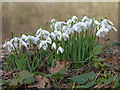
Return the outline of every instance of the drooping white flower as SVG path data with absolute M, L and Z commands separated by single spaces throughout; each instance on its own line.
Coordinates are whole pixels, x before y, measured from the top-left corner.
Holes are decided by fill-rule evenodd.
M 47 50 L 47 48 L 48 46 L 46 41 L 43 40 L 40 42 L 39 49 L 42 48 L 44 49 L 42 50 Z
M 108 22 L 113 26 L 114 25 L 113 22 L 107 19 Z
M 50 36 L 50 32 L 46 30 L 43 30 L 42 34 L 44 39 L 46 39 Z
M 51 26 L 52 30 L 55 24 L 56 19 L 52 19 L 50 23 L 50 28 Z
M 24 40 L 28 37 L 24 34 L 23 33 L 20 39 L 23 40 Z
M 22 45 L 26 47 L 27 49 L 27 44 L 25 43 L 26 42 L 21 39 L 16 37 L 15 37 L 10 40 L 11 44 L 12 42 L 17 50 L 18 46 L 18 44 L 20 49 Z
M 117 29 L 116 28 L 112 26 L 112 27 L 117 33 Z
M 67 41 L 67 38 L 69 38 L 69 35 L 65 33 L 62 34 L 62 35 L 65 41 Z
M 46 40 L 47 43 L 51 44 L 52 42 L 51 38 L 49 36 Z
M 36 36 L 40 34 L 38 33 L 41 33 L 43 31 L 41 27 L 40 29 L 37 30 L 36 35 Z
M 88 21 L 90 19 L 86 16 L 85 15 L 82 19 L 82 22 Z
M 73 28 L 75 31 L 80 33 L 82 30 L 82 26 L 85 24 L 82 22 L 80 22 L 75 24 L 74 23 Z
M 74 23 L 78 21 L 78 19 L 75 15 L 74 17 L 73 15 L 72 20 Z
M 57 38 L 60 42 L 62 39 L 62 33 L 59 31 L 55 31 L 55 32 L 57 36 Z
M 51 47 L 51 49 L 56 49 L 56 44 L 54 42 Z
M 66 24 L 66 23 L 62 21 L 63 22 L 56 22 L 55 25 L 55 30 L 57 30 L 61 31 L 62 27 L 62 24 Z
M 27 45 L 26 42 L 25 42 L 22 40 L 20 40 L 19 48 L 21 48 L 21 46 L 25 46 L 27 49 Z
M 51 32 L 50 34 L 52 38 L 52 39 L 56 40 L 56 36 L 57 36 L 55 33 Z
M 64 50 L 60 45 L 58 49 L 57 50 L 57 55 L 59 52 L 59 50 L 62 54 L 64 51 Z
M 13 49 L 14 51 L 15 49 L 11 42 L 10 41 L 6 41 L 8 42 L 4 43 L 3 48 L 7 47 L 7 48 L 10 53 Z
M 72 20 L 70 18 L 67 22 L 67 26 L 70 27 L 72 26 Z
M 100 37 L 104 37 L 106 33 L 107 34 L 109 31 L 109 30 L 105 28 L 101 28 L 97 31 L 96 36 Z
M 25 40 L 28 46 L 30 43 L 31 42 L 35 43 L 33 44 L 37 44 L 37 43 L 39 39 L 39 37 L 35 37 L 30 35 L 29 34 Z

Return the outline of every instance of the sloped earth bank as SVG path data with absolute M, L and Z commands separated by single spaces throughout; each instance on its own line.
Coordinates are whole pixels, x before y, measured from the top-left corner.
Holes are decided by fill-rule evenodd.
M 71 64 L 69 60 L 67 59 L 61 62 L 60 63 L 58 59 L 56 62 L 56 66 L 53 68 L 47 68 L 46 64 L 44 63 L 45 64 L 41 67 L 42 69 L 42 73 L 40 73 L 40 71 L 33 73 L 31 73 L 25 70 L 23 71 L 14 70 L 10 70 L 6 72 L 5 69 L 4 62 L 5 64 L 6 57 L 2 57 L 3 62 L 0 62 L 1 68 L 0 73 L 0 77 L 2 81 L 2 83 L 0 80 L 0 86 L 1 84 L 2 88 L 8 89 L 13 88 L 20 89 L 27 88 L 25 89 L 32 88 L 39 89 L 44 88 L 48 88 L 52 89 L 57 88 L 94 88 L 92 89 L 101 88 L 110 88 L 108 89 L 116 88 L 120 88 L 120 83 L 119 79 L 120 73 L 120 54 L 119 50 L 120 48 L 120 44 L 118 43 L 113 43 L 106 46 L 106 47 L 98 57 L 100 57 L 102 58 L 99 63 L 100 65 L 92 61 L 91 63 L 79 69 L 68 70 Z M 106 65 L 103 64 L 105 63 Z M 92 79 L 93 76 L 93 81 Z M 94 84 L 89 84 L 92 83 Z M 65 64 L 66 62 L 66 66 Z M 104 70 L 103 68 L 104 66 Z M 82 79 L 83 77 L 83 81 Z M 102 60 L 103 59 L 105 60 Z

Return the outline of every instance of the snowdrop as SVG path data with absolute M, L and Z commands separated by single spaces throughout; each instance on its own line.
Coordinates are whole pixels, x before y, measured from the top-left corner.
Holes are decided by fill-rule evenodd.
M 55 30 L 57 30 L 61 31 L 62 27 L 62 24 L 66 24 L 66 23 L 62 21 L 63 22 L 56 22 L 55 25 Z
M 37 43 L 39 39 L 39 37 L 36 37 L 29 35 L 28 36 L 25 40 L 28 46 L 30 43 L 31 42 L 35 43 L 33 44 L 37 44 Z
M 10 41 L 6 41 L 8 42 L 4 43 L 3 48 L 7 47 L 9 53 L 10 52 L 13 50 L 15 50 L 15 49 L 11 42 Z
M 67 22 L 67 26 L 70 27 L 72 26 L 72 20 L 70 18 Z
M 69 35 L 65 33 L 62 34 L 62 35 L 65 41 L 67 41 L 67 38 L 69 38 Z
M 53 43 L 51 47 L 51 49 L 56 49 L 57 48 L 55 43 Z
M 28 37 L 24 34 L 23 33 L 20 39 L 23 40 L 24 40 Z
M 18 44 L 20 49 L 23 44 L 27 49 L 27 45 L 23 40 L 16 37 L 13 38 L 9 41 L 14 44 L 15 48 L 18 48 Z
M 50 27 L 53 29 L 56 19 L 52 19 L 50 23 Z
M 36 35 L 36 36 L 41 35 L 42 30 L 43 32 L 42 28 L 41 28 L 37 30 Z
M 64 51 L 64 50 L 60 45 L 58 49 L 57 50 L 57 55 L 59 52 L 59 50 L 62 54 Z
M 107 34 L 109 31 L 109 30 L 105 28 L 100 28 L 97 32 L 96 36 L 100 37 L 104 37 L 106 33 Z
M 42 40 L 39 45 L 39 49 L 42 48 L 44 49 L 42 50 L 47 50 L 48 44 L 47 46 L 47 41 Z
M 86 16 L 85 15 L 82 19 L 82 22 L 88 21 L 90 19 Z
M 51 38 L 49 36 L 46 40 L 47 43 L 51 44 L 52 42 Z
M 57 38 L 60 42 L 62 39 L 62 33 L 60 31 L 56 31 L 57 37 Z
M 73 16 L 72 19 L 73 23 L 76 23 L 78 20 L 79 19 L 75 16 Z
M 56 36 L 58 36 L 53 32 L 50 33 L 50 34 L 52 38 L 52 39 L 56 40 Z
M 82 31 L 81 22 L 75 24 L 74 23 L 73 28 L 75 31 L 80 33 Z

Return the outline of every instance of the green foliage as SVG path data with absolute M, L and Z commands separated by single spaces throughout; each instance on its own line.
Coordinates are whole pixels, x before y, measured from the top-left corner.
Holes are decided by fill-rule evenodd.
M 71 77 L 71 82 L 75 82 L 79 84 L 81 84 L 81 86 L 76 87 L 79 88 L 87 88 L 91 87 L 94 83 L 93 81 L 96 76 L 97 75 L 93 72 L 89 72 L 89 73 L 84 74 L 77 76 L 76 76 L 72 78 Z M 83 84 L 84 84 L 84 85 L 83 86 Z
M 17 78 L 13 78 L 10 82 L 10 86 L 14 86 L 17 87 L 19 83 L 20 84 L 30 84 L 35 82 L 34 74 L 31 73 L 25 70 L 24 70 L 20 72 Z
M 94 67 L 97 68 L 102 64 L 99 62 L 104 61 L 104 59 L 100 57 L 101 58 L 96 59 L 95 64 L 94 62 Z
M 34 74 L 38 74 L 42 75 L 46 77 L 51 77 L 61 79 L 61 77 L 68 71 L 64 70 L 62 70 L 60 71 L 55 73 L 49 74 L 45 74 L 41 72 L 34 72 Z
M 102 44 L 98 45 L 97 45 L 93 48 L 93 52 L 91 52 L 95 55 L 99 55 L 103 50 L 104 45 Z
M 116 79 L 114 84 L 115 88 L 119 88 L 120 90 L 120 72 Z

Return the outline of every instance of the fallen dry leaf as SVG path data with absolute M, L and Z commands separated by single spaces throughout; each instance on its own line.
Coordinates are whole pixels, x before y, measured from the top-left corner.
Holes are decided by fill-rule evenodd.
M 35 79 L 37 83 L 27 86 L 30 88 L 36 87 L 39 88 L 50 88 L 50 86 L 49 79 L 46 77 L 39 75 L 35 75 Z
M 65 66 L 65 60 L 63 60 L 60 64 L 59 60 L 56 60 L 56 64 L 55 68 L 48 68 L 48 71 L 51 73 L 55 73 L 61 71 L 59 70 L 64 70 Z M 70 65 L 70 61 L 66 59 L 66 69 L 68 69 Z

